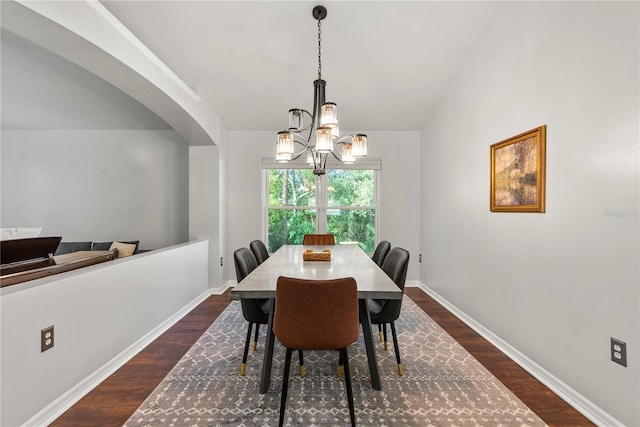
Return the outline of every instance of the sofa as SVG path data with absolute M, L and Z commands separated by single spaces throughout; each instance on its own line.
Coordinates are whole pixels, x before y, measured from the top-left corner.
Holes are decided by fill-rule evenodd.
M 106 241 L 102 242 L 84 241 L 61 241 L 58 246 L 54 254 L 55 255 L 59 255 L 81 251 L 107 251 L 116 248 L 118 249 L 119 258 L 144 252 L 139 249 L 139 240 L 131 241 L 119 240 L 121 241 Z

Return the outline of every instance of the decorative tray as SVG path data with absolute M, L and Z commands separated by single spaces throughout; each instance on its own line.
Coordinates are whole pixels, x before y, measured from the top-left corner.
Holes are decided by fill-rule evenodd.
M 303 252 L 303 261 L 331 261 L 331 252 L 328 248 L 320 252 L 315 252 L 311 249 L 308 249 Z

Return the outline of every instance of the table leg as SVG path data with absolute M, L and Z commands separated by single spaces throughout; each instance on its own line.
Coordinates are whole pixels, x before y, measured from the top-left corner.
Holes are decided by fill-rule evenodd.
M 381 382 L 378 369 L 375 347 L 371 330 L 371 325 L 370 314 L 367 306 L 366 299 L 359 299 L 359 312 L 360 322 L 362 325 L 365 344 L 367 355 L 372 387 L 377 390 L 381 390 Z
M 264 356 L 261 373 L 260 390 L 261 394 L 267 393 L 270 385 L 270 379 L 274 346 L 274 341 L 275 337 L 273 331 L 273 322 L 275 307 L 275 299 L 271 299 L 268 320 Z

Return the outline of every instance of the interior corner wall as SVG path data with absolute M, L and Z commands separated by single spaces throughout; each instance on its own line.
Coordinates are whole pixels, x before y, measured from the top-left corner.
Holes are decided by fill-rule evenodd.
M 217 258 L 218 250 L 217 234 L 219 217 L 218 212 L 218 170 L 217 166 L 218 158 L 218 151 L 216 146 L 195 146 L 189 148 L 189 240 L 208 239 L 209 247 L 208 262 L 209 270 L 209 287 L 214 289 L 220 286 L 218 277 L 219 271 L 219 264 L 213 261 Z
M 209 240 L 209 287 L 216 292 L 223 292 L 226 281 L 224 273 L 225 266 L 221 259 L 225 251 L 226 225 L 227 218 L 225 212 L 227 203 L 225 195 L 225 184 L 227 132 L 221 120 L 217 128 L 221 129 L 216 146 L 193 146 L 189 148 L 189 240 L 205 239 Z
M 640 304 L 639 285 L 639 116 L 639 2 L 512 2 L 457 77 L 425 124 L 422 136 L 422 186 L 421 243 L 424 259 L 421 270 L 422 283 L 625 426 L 640 426 L 639 401 Z M 546 213 L 491 213 L 489 207 L 489 165 L 490 145 L 546 123 Z M 623 367 L 610 360 L 610 336 L 627 342 L 628 367 Z
M 420 222 L 420 177 L 420 131 L 368 131 L 368 157 L 382 158 L 382 170 L 380 174 L 380 211 L 379 238 L 390 240 L 393 246 L 401 246 L 410 251 L 411 257 L 407 280 L 413 281 L 418 279 L 419 234 L 417 230 Z M 261 157 L 275 157 L 275 145 L 268 142 L 275 140 L 276 131 L 230 131 L 229 136 L 226 179 L 227 183 L 228 246 L 224 256 L 229 266 L 226 272 L 228 280 L 235 280 L 235 271 L 233 267 L 233 251 L 241 247 L 247 247 L 253 239 L 264 239 L 264 223 L 262 203 L 262 180 Z
M 228 189 L 228 172 L 231 168 L 229 164 L 229 132 L 225 124 L 220 122 L 220 142 L 217 146 L 219 151 L 218 162 L 219 173 L 218 177 L 219 181 L 219 203 L 218 207 L 219 223 L 218 233 L 219 239 L 218 257 L 220 257 L 220 262 L 221 266 L 219 279 L 221 284 L 225 284 L 229 279 L 229 272 L 234 269 L 232 258 L 227 258 L 228 248 L 229 213 L 228 208 L 230 197 Z

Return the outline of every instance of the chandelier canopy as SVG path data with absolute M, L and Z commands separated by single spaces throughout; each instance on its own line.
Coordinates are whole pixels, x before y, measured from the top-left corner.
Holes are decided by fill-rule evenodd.
M 360 133 L 340 137 L 336 104 L 325 100 L 325 93 L 326 81 L 322 80 L 321 73 L 321 22 L 327 15 L 327 9 L 321 5 L 313 8 L 313 17 L 317 20 L 318 30 L 318 78 L 314 82 L 314 99 L 312 113 L 300 108 L 289 109 L 289 129 L 277 133 L 277 143 L 276 162 L 288 162 L 299 158 L 305 153 L 307 157 L 307 164 L 312 165 L 314 174 L 319 175 L 325 174 L 327 158 L 331 155 L 339 161 L 345 164 L 353 164 L 358 157 L 365 157 L 367 153 L 367 135 Z M 300 151 L 295 151 L 295 144 L 301 145 Z

